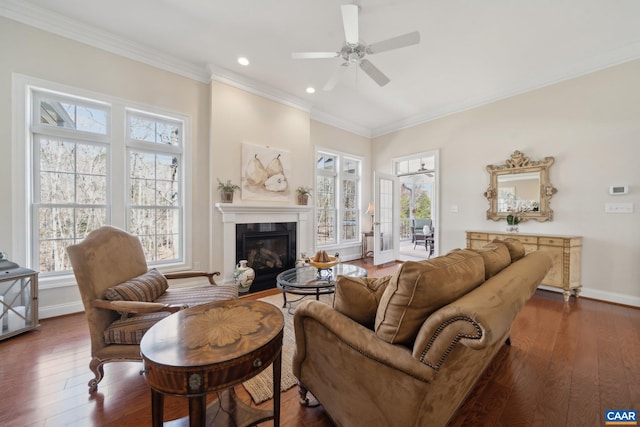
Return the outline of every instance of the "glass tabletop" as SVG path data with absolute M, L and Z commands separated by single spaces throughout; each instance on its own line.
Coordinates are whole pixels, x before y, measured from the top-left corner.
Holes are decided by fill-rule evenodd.
M 320 269 L 310 266 L 296 268 L 284 271 L 277 276 L 277 283 L 279 288 L 286 287 L 291 288 L 310 289 L 329 288 L 335 286 L 335 279 L 340 275 L 363 277 L 367 277 L 367 270 L 363 268 L 349 264 L 340 263 L 335 266 L 325 269 Z

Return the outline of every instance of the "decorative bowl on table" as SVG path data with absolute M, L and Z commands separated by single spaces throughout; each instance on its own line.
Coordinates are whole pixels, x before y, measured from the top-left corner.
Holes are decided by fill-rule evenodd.
M 319 269 L 325 269 L 330 268 L 336 265 L 340 262 L 338 258 L 336 257 L 329 257 L 327 261 L 323 262 L 321 261 L 315 261 L 312 259 L 309 260 L 308 264 Z

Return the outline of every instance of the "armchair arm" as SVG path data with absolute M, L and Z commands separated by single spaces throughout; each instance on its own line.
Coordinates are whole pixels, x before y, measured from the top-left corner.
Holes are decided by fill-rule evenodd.
M 435 376 L 435 371 L 413 357 L 410 350 L 406 347 L 385 342 L 376 336 L 374 332 L 335 310 L 326 304 L 314 300 L 310 300 L 301 303 L 296 309 L 294 316 L 294 325 L 297 348 L 293 363 L 294 374 L 298 375 L 308 353 L 336 351 L 341 353 L 332 357 L 343 365 L 348 361 L 352 362 L 354 366 L 358 366 L 363 357 L 377 362 L 382 370 L 392 370 L 420 380 L 426 382 L 431 382 Z M 327 334 L 316 334 L 311 327 L 326 330 L 331 338 L 324 341 Z M 337 341 L 345 345 L 347 350 L 341 350 L 342 346 L 337 346 Z
M 149 302 L 127 301 L 111 301 L 99 299 L 95 299 L 92 304 L 94 307 L 112 310 L 122 313 L 140 314 L 147 313 L 166 311 L 174 313 L 182 309 L 187 308 L 187 306 L 183 304 L 179 305 L 173 305 Z
M 220 272 L 211 272 L 195 271 L 186 272 L 170 273 L 164 274 L 167 280 L 173 279 L 179 279 L 186 278 L 199 277 L 206 276 L 210 284 L 216 285 L 215 280 L 214 282 L 213 276 L 217 276 L 220 275 Z

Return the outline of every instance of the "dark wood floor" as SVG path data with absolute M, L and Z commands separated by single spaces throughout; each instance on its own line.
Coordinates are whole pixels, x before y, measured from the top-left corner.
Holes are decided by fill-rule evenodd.
M 584 299 L 564 303 L 560 294 L 538 290 L 516 319 L 512 329 L 512 345 L 502 348 L 452 422 L 451 426 L 603 426 L 605 409 L 640 409 L 640 310 Z M 0 426 L 150 426 L 151 415 L 149 390 L 143 377 L 139 375 L 141 363 L 113 363 L 105 365 L 105 378 L 94 395 L 87 394 L 89 351 L 89 340 L 84 313 L 41 320 L 41 328 L 0 342 Z M 282 395 L 282 426 L 311 427 L 328 427 L 334 425 L 322 408 L 303 408 L 297 404 L 297 392 L 295 387 Z M 168 396 L 165 401 L 165 420 L 187 415 L 185 399 Z M 368 268 L 370 277 L 388 274 L 397 267 L 372 268 L 370 264 L 359 264 Z M 237 392 L 245 402 L 251 401 L 243 387 L 239 385 Z M 272 400 L 258 406 L 270 409 Z

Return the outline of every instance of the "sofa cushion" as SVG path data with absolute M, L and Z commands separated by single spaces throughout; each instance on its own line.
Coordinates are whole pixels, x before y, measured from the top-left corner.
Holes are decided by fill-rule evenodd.
M 104 339 L 106 344 L 139 344 L 145 332 L 149 329 L 156 323 L 172 313 L 166 311 L 157 312 L 138 315 L 114 321 L 103 331 Z
M 444 256 L 425 261 L 415 262 L 405 262 L 392 277 L 382 297 L 376 313 L 375 326 L 376 336 L 389 343 L 408 344 L 413 342 L 421 325 L 431 313 L 457 299 L 482 283 L 485 277 L 483 257 L 474 251 L 465 249 L 453 251 Z
M 511 261 L 510 253 L 507 247 L 504 243 L 495 241 L 486 244 L 476 250 L 483 258 L 485 270 L 485 281 L 497 274 L 503 269 L 510 265 Z
M 525 250 L 524 246 L 522 242 L 516 239 L 512 238 L 507 238 L 503 240 L 498 239 L 494 239 L 493 242 L 497 242 L 502 243 L 506 245 L 510 255 L 512 263 L 524 257 L 525 255 Z
M 113 301 L 132 301 L 153 302 L 168 289 L 168 283 L 166 279 L 158 270 L 154 268 L 143 274 L 118 285 L 108 288 L 103 295 L 105 299 Z
M 347 276 L 338 276 L 335 287 L 334 302 L 334 309 L 366 327 L 372 328 L 374 324 L 377 310 L 379 303 L 391 276 L 376 278 L 366 278 Z

